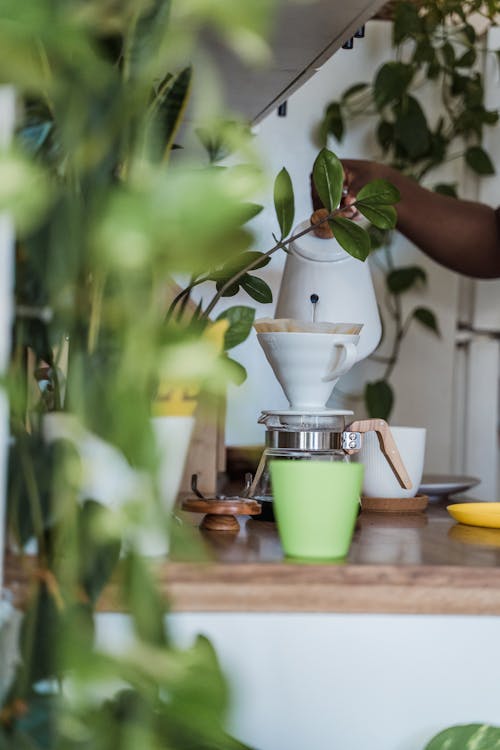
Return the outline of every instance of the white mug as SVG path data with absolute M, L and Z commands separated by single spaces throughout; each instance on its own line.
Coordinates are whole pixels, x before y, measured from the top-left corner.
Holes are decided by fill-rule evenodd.
M 426 429 L 415 427 L 391 427 L 389 427 L 404 464 L 412 482 L 412 488 L 406 489 L 401 487 L 388 462 L 381 450 L 377 434 L 373 432 L 366 433 L 363 437 L 361 449 L 354 459 L 364 465 L 364 479 L 362 492 L 364 497 L 391 498 L 406 498 L 413 497 L 417 494 L 422 478 L 424 463 L 426 436 Z
M 356 363 L 359 335 L 309 332 L 280 332 L 257 333 L 257 338 L 292 408 L 298 410 L 323 408 L 328 400 L 339 377 L 347 372 Z

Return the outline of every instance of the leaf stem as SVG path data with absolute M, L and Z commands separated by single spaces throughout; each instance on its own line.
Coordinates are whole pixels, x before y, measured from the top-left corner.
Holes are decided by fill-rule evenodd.
M 227 289 L 233 285 L 245 274 L 257 267 L 262 261 L 262 257 L 269 257 L 280 249 L 287 251 L 287 246 L 292 242 L 313 231 L 316 227 L 333 218 L 340 213 L 352 209 L 356 206 L 356 202 L 351 205 L 336 209 L 332 211 L 322 219 L 303 230 L 285 240 L 280 240 L 271 248 L 239 271 L 232 277 L 226 281 L 214 296 L 204 312 L 202 317 L 207 319 L 210 314 Z
M 176 307 L 178 303 L 186 297 L 190 296 L 191 292 L 196 286 L 208 280 L 210 276 L 206 275 L 196 279 L 196 276 L 192 276 L 188 285 L 177 294 L 172 301 L 167 311 L 166 316 L 167 323 L 171 318 Z

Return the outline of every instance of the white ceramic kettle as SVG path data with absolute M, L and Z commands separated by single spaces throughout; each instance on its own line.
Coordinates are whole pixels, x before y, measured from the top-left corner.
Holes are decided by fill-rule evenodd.
M 290 318 L 341 323 L 363 324 L 357 351 L 357 361 L 364 359 L 373 352 L 380 340 L 382 330 L 378 308 L 368 263 L 357 260 L 343 250 L 335 239 L 320 239 L 311 232 L 290 244 L 275 311 L 275 318 Z M 294 235 L 309 227 L 309 222 L 304 222 L 295 228 Z

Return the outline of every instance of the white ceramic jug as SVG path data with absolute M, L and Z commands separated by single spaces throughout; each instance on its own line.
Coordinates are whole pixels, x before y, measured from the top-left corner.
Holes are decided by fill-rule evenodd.
M 343 250 L 335 239 L 321 239 L 310 233 L 291 243 L 289 247 L 275 312 L 275 318 L 289 318 L 320 321 L 358 323 L 363 325 L 357 350 L 357 361 L 362 360 L 375 350 L 381 338 L 381 322 L 368 263 L 357 260 Z M 304 222 L 295 228 L 294 235 L 308 227 L 310 222 Z

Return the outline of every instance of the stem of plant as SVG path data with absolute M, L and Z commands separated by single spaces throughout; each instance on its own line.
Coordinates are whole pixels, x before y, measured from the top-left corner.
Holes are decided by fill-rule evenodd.
M 287 245 L 314 230 L 315 227 L 333 218 L 337 215 L 347 210 L 351 210 L 357 205 L 354 202 L 353 204 L 330 212 L 325 218 L 285 240 L 282 239 L 273 247 L 237 273 L 223 285 L 210 302 L 203 314 L 202 318 L 207 318 L 217 303 L 224 294 L 226 290 L 236 283 L 242 276 L 256 267 L 261 263 L 263 257 L 269 257 L 280 249 L 286 250 Z
M 191 278 L 190 284 L 184 289 L 179 292 L 173 300 L 170 305 L 166 314 L 166 322 L 169 321 L 178 303 L 186 297 L 189 297 L 193 288 L 198 285 L 208 280 L 208 277 L 204 276 L 194 281 Z

